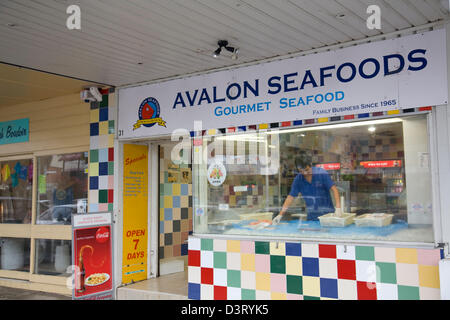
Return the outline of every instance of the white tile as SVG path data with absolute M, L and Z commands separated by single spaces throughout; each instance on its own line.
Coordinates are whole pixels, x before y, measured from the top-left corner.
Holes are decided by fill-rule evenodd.
M 200 293 L 200 299 L 203 300 L 213 300 L 214 298 L 214 289 L 213 285 L 201 284 Z
M 266 291 L 256 290 L 255 292 L 255 296 L 256 300 L 271 300 L 271 293 L 270 291 Z
M 255 290 L 256 286 L 256 273 L 251 271 L 241 271 L 241 288 Z
M 227 269 L 236 270 L 241 270 L 241 255 L 240 253 L 232 252 L 227 252 Z
M 227 270 L 225 269 L 215 268 L 213 271 L 213 279 L 214 285 L 219 286 L 227 286 Z
M 355 246 L 343 245 L 337 245 L 336 248 L 337 259 L 350 260 L 355 260 Z
M 371 282 L 376 282 L 376 265 L 374 261 L 370 261 L 356 260 L 356 278 L 358 281 Z
M 318 244 L 302 243 L 301 247 L 301 251 L 302 257 L 311 257 L 318 258 L 319 256 Z
M 201 283 L 201 268 L 199 267 L 188 266 L 188 282 L 193 283 Z
M 103 190 L 108 189 L 108 180 L 109 176 L 99 176 L 99 177 L 98 183 L 99 189 Z
M 337 261 L 336 259 L 326 258 L 319 258 L 319 276 L 322 278 L 326 278 L 337 279 Z
M 240 288 L 228 287 L 227 290 L 227 300 L 241 300 L 241 290 Z
M 201 251 L 200 254 L 200 266 L 206 268 L 213 268 L 213 262 L 214 260 L 213 251 Z
M 377 283 L 376 286 L 377 296 L 377 300 L 398 300 L 398 289 L 396 284 L 381 283 Z
M 357 282 L 353 280 L 339 279 L 338 280 L 338 298 L 341 300 L 357 300 Z
M 217 252 L 217 251 L 222 252 L 226 252 L 227 250 L 227 240 L 221 239 L 214 239 L 213 244 L 213 250 Z
M 193 237 L 189 237 L 188 242 L 188 249 L 191 250 L 200 250 L 201 246 L 201 239 L 199 238 Z

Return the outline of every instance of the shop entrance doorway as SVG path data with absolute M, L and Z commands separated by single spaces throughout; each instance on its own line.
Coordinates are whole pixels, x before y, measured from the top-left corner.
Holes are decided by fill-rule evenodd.
M 158 148 L 159 154 L 159 246 L 158 250 L 159 264 L 159 276 L 187 271 L 188 243 L 188 237 L 192 232 L 192 174 L 191 165 L 182 160 L 183 150 L 179 150 L 179 146 L 177 142 L 168 141 L 159 144 Z

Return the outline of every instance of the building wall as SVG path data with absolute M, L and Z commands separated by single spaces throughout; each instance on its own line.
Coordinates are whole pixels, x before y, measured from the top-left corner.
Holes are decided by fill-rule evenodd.
M 2 108 L 1 121 L 7 121 L 24 118 L 29 118 L 29 142 L 13 144 L 8 144 L 0 146 L 0 156 L 34 153 L 41 153 L 45 151 L 85 147 L 86 151 L 89 149 L 89 104 L 81 102 L 79 94 L 74 94 L 45 100 L 17 105 L 9 106 Z
M 443 249 L 424 249 L 371 246 L 342 245 L 311 243 L 263 241 L 246 241 L 189 237 L 188 295 L 190 299 L 206 300 L 210 299 L 219 300 L 243 299 L 248 300 L 272 299 L 317 300 L 335 299 L 354 300 L 413 300 L 440 299 L 439 278 L 439 260 L 443 258 Z

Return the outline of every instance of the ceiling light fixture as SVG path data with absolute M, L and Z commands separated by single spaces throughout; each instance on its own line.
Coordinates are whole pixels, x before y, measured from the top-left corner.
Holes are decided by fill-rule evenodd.
M 218 44 L 219 47 L 214 51 L 213 56 L 215 58 L 216 58 L 221 54 L 222 48 L 224 48 L 228 51 L 232 53 L 231 59 L 236 60 L 238 56 L 237 56 L 239 49 L 234 47 L 228 46 L 228 41 L 226 40 L 220 40 L 219 39 Z

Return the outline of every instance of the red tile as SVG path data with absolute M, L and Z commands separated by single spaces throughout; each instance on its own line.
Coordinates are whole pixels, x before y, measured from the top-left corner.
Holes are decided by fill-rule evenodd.
M 420 106 L 419 111 L 431 111 L 432 109 L 432 107 L 430 106 L 426 106 L 428 107 L 421 107 Z
M 319 257 L 322 258 L 336 258 L 336 246 L 334 245 L 325 245 L 319 244 Z
M 201 283 L 204 284 L 213 284 L 213 268 L 201 268 Z
M 356 271 L 355 260 L 339 260 L 338 258 L 337 263 L 338 279 L 356 280 Z
M 199 267 L 200 265 L 200 251 L 198 250 L 189 250 L 188 253 L 188 266 L 192 266 Z
M 365 282 L 357 281 L 357 299 L 360 300 L 377 300 L 376 284 L 373 282 Z
M 114 161 L 114 148 L 109 148 L 108 151 L 108 161 Z
M 282 122 L 281 125 L 281 127 L 284 127 L 291 126 L 291 121 L 285 121 L 287 122 Z
M 108 203 L 113 203 L 114 201 L 113 199 L 114 195 L 114 191 L 113 189 L 109 189 L 108 192 Z
M 214 300 L 227 300 L 227 287 L 219 286 L 214 286 Z
M 346 115 L 345 117 L 344 115 L 344 120 L 348 120 L 353 119 L 356 117 L 353 115 Z

